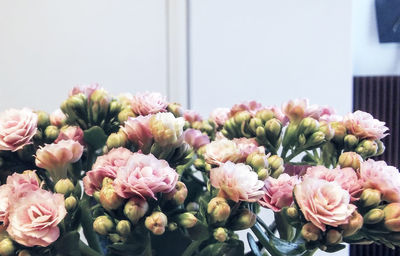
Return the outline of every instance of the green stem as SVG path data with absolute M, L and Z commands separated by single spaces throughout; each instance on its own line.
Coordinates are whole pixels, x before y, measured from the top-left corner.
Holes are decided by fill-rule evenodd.
M 92 215 L 90 211 L 90 207 L 89 202 L 90 198 L 85 194 L 84 193 L 82 200 L 80 201 L 81 215 L 81 222 L 83 230 L 83 232 L 88 243 L 91 248 L 98 252 L 102 252 L 100 245 L 97 235 L 93 229 L 93 222 Z
M 282 214 L 283 213 L 278 212 L 276 213 L 274 213 L 275 221 L 277 229 L 279 233 L 280 239 L 287 240 L 285 241 L 289 241 L 292 239 L 293 235 L 293 229 Z
M 79 243 L 79 249 L 82 256 L 101 256 L 103 255 L 99 253 L 88 246 L 80 240 Z
M 302 148 L 296 148 L 289 156 L 284 158 L 284 162 L 286 163 L 289 162 L 300 153 L 302 152 Z
M 201 244 L 204 240 L 195 240 L 197 241 L 193 241 L 186 249 L 183 253 L 182 256 L 189 256 L 193 255 L 196 250 L 197 252 L 197 250 Z
M 314 249 L 312 250 L 308 250 L 301 256 L 310 256 L 314 255 L 317 250 L 318 249 Z
M 282 256 L 277 249 L 273 247 L 270 243 L 269 239 L 262 233 L 259 227 L 259 224 L 255 224 L 251 229 L 256 236 L 259 240 L 260 242 L 268 252 L 271 256 Z

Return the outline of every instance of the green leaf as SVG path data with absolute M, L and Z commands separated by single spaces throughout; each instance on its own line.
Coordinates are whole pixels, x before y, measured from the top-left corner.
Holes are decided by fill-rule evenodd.
M 227 242 L 223 243 L 218 242 L 218 243 L 211 244 L 207 246 L 200 252 L 199 256 L 243 256 L 244 254 L 244 246 L 242 241 L 238 240 L 234 240 L 232 239 Z
M 331 253 L 339 251 L 345 248 L 347 246 L 343 244 L 337 244 L 335 245 L 327 246 L 327 250 L 326 248 L 325 252 Z
M 58 252 L 62 252 L 62 255 L 67 256 L 77 256 L 81 255 L 79 248 L 80 235 L 77 231 L 73 231 L 65 234 L 59 239 L 57 241 L 55 245 L 55 247 Z
M 98 126 L 94 126 L 89 129 L 84 131 L 84 141 L 90 146 L 95 149 L 98 149 L 104 146 L 106 142 L 107 138 L 107 136 L 104 131 L 103 129 Z

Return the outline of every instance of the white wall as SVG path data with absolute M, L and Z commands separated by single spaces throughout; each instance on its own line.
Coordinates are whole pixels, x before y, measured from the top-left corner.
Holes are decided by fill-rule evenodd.
M 375 0 L 353 0 L 352 25 L 353 23 L 353 69 L 354 75 L 400 75 L 400 43 L 379 43 L 376 18 L 375 4 Z
M 167 93 L 166 70 L 166 9 L 164 0 L 143 1 L 139 0 L 84 0 L 57 1 L 51 0 L 23 1 L 0 0 L 0 110 L 11 107 L 20 107 L 27 106 L 37 109 L 52 111 L 66 98 L 69 90 L 74 84 L 99 82 L 112 93 L 131 92 L 146 90 Z

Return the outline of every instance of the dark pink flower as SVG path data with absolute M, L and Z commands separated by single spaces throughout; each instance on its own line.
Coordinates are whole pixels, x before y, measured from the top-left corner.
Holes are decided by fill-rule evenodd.
M 184 139 L 186 143 L 187 143 L 195 149 L 197 150 L 198 149 L 201 147 L 210 143 L 210 140 L 208 136 L 204 134 L 200 131 L 195 129 L 187 129 L 184 133 Z

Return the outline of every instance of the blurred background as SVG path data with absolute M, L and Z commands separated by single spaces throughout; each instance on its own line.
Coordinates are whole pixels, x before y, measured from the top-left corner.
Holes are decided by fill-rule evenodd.
M 279 105 L 291 98 L 307 97 L 313 103 L 333 106 L 339 114 L 345 114 L 355 108 L 363 108 L 378 114 L 384 111 L 390 125 L 398 123 L 399 119 L 390 119 L 400 107 L 394 96 L 399 95 L 400 50 L 396 23 L 384 23 L 379 17 L 390 17 L 386 10 L 396 10 L 390 4 L 400 5 L 398 0 L 337 0 L 333 1 L 307 0 L 116 0 L 57 1 L 50 0 L 24 1 L 0 0 L 0 110 L 12 107 L 19 108 L 24 106 L 53 112 L 65 98 L 73 85 L 97 82 L 114 94 L 142 91 L 158 91 L 205 116 L 215 107 L 229 107 L 238 102 L 254 99 L 266 105 Z M 389 255 L 386 249 L 355 247 L 351 249 L 351 255 Z M 334 255 L 349 255 L 348 250 Z M 399 138 L 398 125 L 393 132 Z

